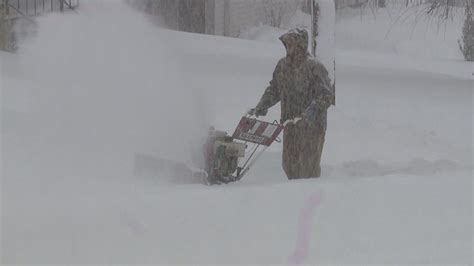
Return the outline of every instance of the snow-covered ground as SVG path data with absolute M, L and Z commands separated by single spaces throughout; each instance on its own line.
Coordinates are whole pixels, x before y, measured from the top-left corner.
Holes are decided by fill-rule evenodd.
M 472 65 L 457 58 L 415 56 L 374 49 L 349 49 L 338 47 L 337 106 L 331 108 L 323 164 L 323 178 L 288 182 L 280 167 L 280 145 L 273 146 L 243 181 L 235 184 L 211 187 L 165 173 L 152 178 L 133 176 L 133 155 L 142 152 L 169 159 L 190 159 L 190 152 L 212 123 L 216 128 L 232 131 L 243 112 L 255 105 L 269 80 L 275 64 L 285 51 L 278 41 L 262 42 L 175 32 L 160 29 L 123 5 L 109 1 L 82 5 L 80 13 L 41 18 L 38 36 L 24 44 L 17 55 L 1 53 L 1 223 L 1 263 L 127 263 L 170 263 L 353 264 L 470 264 L 472 260 L 472 190 L 473 104 Z M 268 120 L 278 118 L 279 112 L 277 106 L 271 110 Z

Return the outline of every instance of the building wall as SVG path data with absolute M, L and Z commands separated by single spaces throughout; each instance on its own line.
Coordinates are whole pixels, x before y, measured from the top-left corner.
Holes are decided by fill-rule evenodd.
M 226 6 L 228 6 L 228 0 L 215 0 L 214 13 L 215 20 L 209 20 L 211 21 L 209 22 L 214 24 L 214 30 L 213 34 L 218 35 L 225 35 L 225 21 L 226 17 L 225 14 Z
M 286 6 L 285 11 L 287 17 L 295 12 L 302 0 L 214 0 L 214 6 L 215 10 L 213 19 L 207 20 L 207 23 L 214 23 L 214 34 L 235 37 L 239 36 L 242 30 L 254 26 L 261 24 L 269 24 L 269 16 L 268 12 L 276 2 L 284 2 Z
M 7 19 L 7 14 L 6 9 L 3 2 L 0 2 L 0 50 L 7 50 L 8 48 L 8 38 L 10 30 L 9 24 Z
M 292 8 L 287 12 L 293 13 L 303 0 L 126 0 L 132 5 L 149 14 L 159 16 L 163 19 L 168 28 L 178 30 L 187 30 L 182 28 L 183 21 L 193 17 L 198 18 L 194 11 L 188 14 L 184 14 L 182 6 L 191 5 L 204 5 L 204 11 L 205 23 L 204 29 L 198 32 L 203 33 L 235 37 L 239 36 L 242 30 L 263 23 L 268 23 L 268 7 L 280 2 L 289 3 Z M 193 26 L 190 30 L 196 30 Z
M 167 28 L 178 30 L 179 28 L 179 23 L 178 16 L 179 12 L 178 7 L 179 1 L 175 0 L 160 0 L 152 1 L 144 1 L 145 12 L 146 12 L 152 15 L 159 16 L 165 21 Z
M 227 25 L 226 34 L 228 36 L 236 37 L 240 35 L 241 30 L 260 24 L 265 22 L 266 18 L 265 17 L 264 4 L 262 0 L 232 0 L 229 4 L 229 11 L 225 14 L 228 14 L 229 18 L 229 24 Z

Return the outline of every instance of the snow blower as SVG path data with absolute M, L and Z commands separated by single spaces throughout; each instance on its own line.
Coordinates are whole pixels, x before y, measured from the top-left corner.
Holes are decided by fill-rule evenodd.
M 246 114 L 240 121 L 232 136 L 223 131 L 218 131 L 211 127 L 209 131 L 208 138 L 204 148 L 206 180 L 209 185 L 218 184 L 225 184 L 241 180 L 254 164 L 265 150 L 275 141 L 279 142 L 278 136 L 285 127 L 276 121 L 272 123 L 259 120 Z
M 209 130 L 207 138 L 203 143 L 203 150 L 200 155 L 204 157 L 199 167 L 192 167 L 193 163 L 181 162 L 158 157 L 148 154 L 136 153 L 134 161 L 134 176 L 147 177 L 154 178 L 158 176 L 168 176 L 172 178 L 174 183 L 202 183 L 203 180 L 207 185 L 222 184 L 226 184 L 241 180 L 248 172 L 265 150 L 274 142 L 281 142 L 278 138 L 279 135 L 287 123 L 281 124 L 276 121 L 272 123 L 259 120 L 247 114 L 240 121 L 232 136 L 228 135 L 226 131 L 221 131 L 215 130 L 212 126 Z

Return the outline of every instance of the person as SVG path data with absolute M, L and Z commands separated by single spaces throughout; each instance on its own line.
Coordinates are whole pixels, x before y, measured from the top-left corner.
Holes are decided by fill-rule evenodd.
M 286 49 L 287 55 L 279 61 L 273 73 L 273 77 L 256 107 L 249 111 L 249 115 L 265 116 L 269 108 L 281 101 L 281 123 L 286 124 L 283 137 L 283 148 L 282 165 L 288 179 L 313 178 L 320 177 L 321 173 L 320 162 L 324 143 L 327 124 L 327 110 L 333 101 L 333 94 L 331 88 L 331 81 L 326 67 L 308 54 L 308 32 L 304 29 L 294 29 L 279 37 Z M 297 118 L 302 118 L 297 122 Z

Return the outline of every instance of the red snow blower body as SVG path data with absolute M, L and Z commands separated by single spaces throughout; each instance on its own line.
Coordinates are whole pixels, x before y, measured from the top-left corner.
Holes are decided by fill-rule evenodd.
M 258 120 L 249 116 L 244 116 L 240 121 L 235 131 L 231 137 L 225 131 L 218 131 L 211 127 L 209 133 L 204 149 L 206 178 L 208 184 L 225 184 L 240 180 L 249 170 L 264 151 L 275 141 L 279 142 L 278 137 L 285 126 L 276 122 L 272 123 Z

